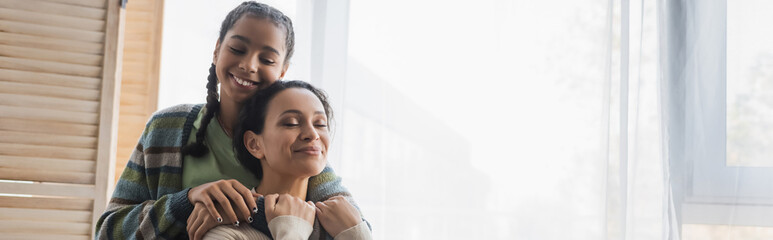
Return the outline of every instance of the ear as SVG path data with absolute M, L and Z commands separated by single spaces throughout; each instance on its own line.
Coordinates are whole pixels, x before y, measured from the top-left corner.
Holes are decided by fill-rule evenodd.
M 220 42 L 219 39 L 216 43 L 216 45 L 213 52 L 213 58 L 212 63 L 215 64 L 216 64 L 218 58 L 220 46 Z
M 252 155 L 258 159 L 263 159 L 265 155 L 262 138 L 261 136 L 251 131 L 246 131 L 243 137 L 244 143 L 244 144 L 248 152 Z
M 278 80 L 284 79 L 286 73 L 289 67 L 290 63 L 288 63 L 283 66 L 283 69 L 280 75 Z

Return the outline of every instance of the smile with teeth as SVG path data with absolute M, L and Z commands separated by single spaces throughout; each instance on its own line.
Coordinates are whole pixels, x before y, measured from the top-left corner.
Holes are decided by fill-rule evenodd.
M 242 79 L 232 75 L 232 76 L 237 83 L 241 85 L 246 87 L 250 87 L 254 85 L 255 85 L 255 83 L 251 81 Z

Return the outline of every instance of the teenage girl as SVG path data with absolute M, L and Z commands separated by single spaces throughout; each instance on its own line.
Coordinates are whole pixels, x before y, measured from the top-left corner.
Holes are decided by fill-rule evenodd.
M 294 34 L 291 20 L 275 8 L 257 2 L 244 2 L 231 11 L 223 21 L 215 47 L 207 85 L 208 94 L 206 105 L 183 104 L 156 112 L 149 121 L 117 184 L 111 200 L 96 226 L 96 237 L 100 239 L 151 239 L 160 238 L 173 239 L 199 236 L 218 224 L 233 224 L 248 223 L 257 229 L 268 229 L 266 219 L 256 216 L 263 213 L 249 189 L 258 186 L 260 181 L 252 172 L 239 163 L 234 154 L 231 136 L 233 127 L 238 123 L 237 115 L 246 100 L 259 90 L 265 88 L 285 76 L 294 47 Z M 308 199 L 315 202 L 326 200 L 334 196 L 350 197 L 348 191 L 340 185 L 340 180 L 328 166 L 320 174 L 310 178 L 308 184 Z M 205 208 L 211 215 L 215 224 L 204 225 L 192 233 L 186 231 L 189 215 L 198 208 Z

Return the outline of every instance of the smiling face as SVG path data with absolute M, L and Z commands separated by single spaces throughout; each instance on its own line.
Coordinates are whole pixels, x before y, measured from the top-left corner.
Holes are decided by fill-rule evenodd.
M 216 67 L 216 73 L 220 86 L 221 102 L 230 102 L 238 105 L 250 97 L 259 89 L 265 88 L 284 76 L 287 69 L 285 62 L 286 52 L 284 30 L 266 18 L 260 18 L 244 15 L 229 29 L 222 41 L 217 43 L 214 54 L 213 61 Z
M 290 88 L 281 91 L 268 103 L 263 131 L 259 135 L 249 131 L 245 133 L 245 145 L 250 153 L 261 161 L 264 175 L 271 173 L 278 175 L 298 178 L 315 176 L 323 170 L 326 164 L 326 158 L 329 142 L 329 131 L 325 109 L 319 98 L 309 90 L 300 88 Z

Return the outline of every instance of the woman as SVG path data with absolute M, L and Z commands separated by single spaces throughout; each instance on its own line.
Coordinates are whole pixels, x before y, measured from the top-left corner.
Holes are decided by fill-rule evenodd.
M 265 196 L 265 216 L 270 231 L 274 239 L 313 239 L 319 239 L 323 232 L 319 225 L 314 224 L 315 214 L 324 230 L 337 239 L 370 239 L 370 231 L 366 221 L 362 220 L 357 209 L 340 195 L 329 200 L 314 204 L 307 195 L 310 178 L 322 172 L 326 164 L 330 140 L 328 123 L 332 113 L 324 93 L 307 83 L 300 81 L 278 81 L 266 89 L 258 92 L 245 106 L 240 115 L 240 124 L 234 133 L 234 145 L 239 161 L 262 180 L 255 192 Z M 211 230 L 204 238 L 217 239 L 269 239 L 268 236 L 248 227 L 219 226 Z M 202 218 L 192 226 L 209 221 L 207 212 L 202 210 L 192 215 L 203 214 Z

